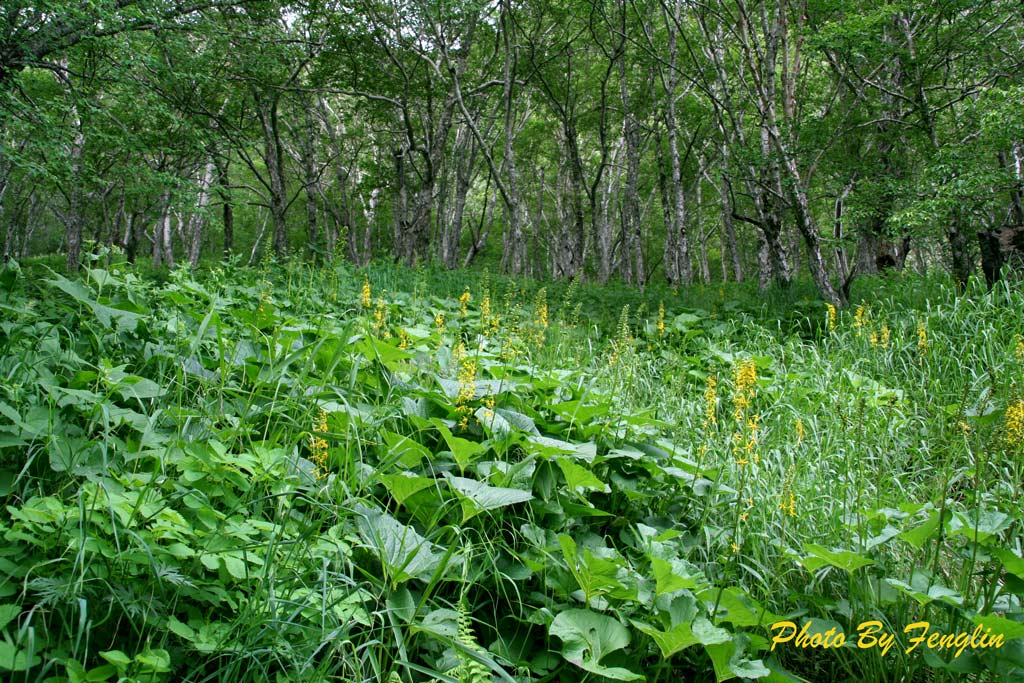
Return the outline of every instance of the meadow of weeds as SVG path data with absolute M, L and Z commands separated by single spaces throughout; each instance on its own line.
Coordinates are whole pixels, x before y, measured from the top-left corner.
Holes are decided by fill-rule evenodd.
M 1024 681 L 1024 512 L 1024 291 L 1016 284 L 958 297 L 940 281 L 907 277 L 862 282 L 849 309 L 836 311 L 795 290 L 760 298 L 744 286 L 700 287 L 678 292 L 511 281 L 479 274 L 285 265 L 144 276 L 123 265 L 94 266 L 73 279 L 36 264 L 5 268 L 0 279 L 0 672 L 10 681 L 674 681 Z M 962 632 L 977 637 L 962 648 L 953 640 Z

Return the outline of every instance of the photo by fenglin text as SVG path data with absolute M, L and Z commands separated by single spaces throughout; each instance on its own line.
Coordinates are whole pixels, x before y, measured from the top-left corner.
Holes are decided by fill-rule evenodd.
M 798 648 L 832 649 L 846 646 L 848 641 L 863 649 L 879 648 L 885 656 L 894 646 L 904 647 L 898 641 L 896 633 L 886 629 L 882 622 L 875 620 L 861 622 L 857 627 L 855 635 L 848 636 L 841 630 L 834 627 L 821 631 L 813 628 L 813 620 L 808 619 L 800 628 L 793 621 L 778 621 L 768 627 L 773 633 L 771 650 L 774 651 L 777 645 L 788 644 Z M 992 629 L 979 624 L 972 631 L 946 632 L 932 630 L 930 622 L 920 621 L 906 625 L 902 632 L 906 637 L 905 653 L 909 654 L 918 649 L 952 651 L 957 658 L 967 649 L 1001 648 L 1005 642 L 1004 634 L 993 633 Z

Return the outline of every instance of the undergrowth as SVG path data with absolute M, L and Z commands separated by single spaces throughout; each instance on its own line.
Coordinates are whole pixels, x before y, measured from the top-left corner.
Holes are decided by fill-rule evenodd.
M 863 282 L 849 310 L 831 311 L 798 288 L 759 299 L 746 286 L 697 287 L 679 292 L 509 280 L 498 276 L 376 266 L 366 269 L 265 264 L 254 270 L 225 264 L 198 275 L 177 269 L 159 281 L 116 263 L 72 279 L 40 266 L 4 269 L 0 294 L 0 499 L 0 668 L 11 681 L 515 681 L 648 680 L 890 681 L 1021 680 L 1024 675 L 1024 571 L 1021 496 L 1024 479 L 1024 292 L 1011 284 L 959 298 L 942 282 L 907 277 Z M 927 621 L 933 633 L 1001 635 L 1000 647 L 929 647 L 905 627 Z M 890 648 L 856 646 L 865 622 L 898 637 Z M 783 640 L 789 622 L 817 647 Z

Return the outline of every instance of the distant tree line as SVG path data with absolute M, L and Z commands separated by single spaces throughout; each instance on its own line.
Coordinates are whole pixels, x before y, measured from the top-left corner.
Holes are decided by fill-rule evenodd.
M 1016 0 L 979 1 L 775 0 L 492 0 L 371 0 L 283 2 L 206 0 L 5 0 L 0 15 L 0 234 L 4 259 L 61 249 L 71 270 L 78 269 L 86 243 L 106 244 L 169 266 L 222 254 L 254 259 L 269 249 L 279 256 L 362 263 L 385 254 L 409 264 L 432 260 L 454 268 L 492 257 L 506 273 L 548 278 L 620 279 L 643 287 L 655 277 L 676 284 L 756 278 L 760 286 L 786 285 L 805 269 L 825 300 L 842 305 L 855 276 L 917 263 L 943 263 L 962 285 L 980 264 L 989 284 L 1024 262 L 1024 7 Z

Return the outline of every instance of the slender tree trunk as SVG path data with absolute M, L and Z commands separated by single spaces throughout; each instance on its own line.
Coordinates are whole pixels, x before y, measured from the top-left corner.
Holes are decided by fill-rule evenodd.
M 716 184 L 718 189 L 722 220 L 723 259 L 727 250 L 731 259 L 733 279 L 738 283 L 744 281 L 744 275 L 740 251 L 738 247 L 733 216 L 734 209 L 732 205 L 731 195 L 728 177 L 724 173 Z M 727 278 L 723 274 L 723 280 Z
M 225 156 L 216 158 L 216 162 L 218 193 L 222 203 L 223 241 L 223 255 L 225 259 L 229 258 L 234 248 L 234 213 L 233 200 L 230 187 L 229 170 L 230 160 Z
M 456 135 L 454 167 L 455 173 L 455 187 L 451 215 L 442 227 L 440 245 L 440 258 L 445 267 L 451 269 L 457 268 L 465 216 L 465 208 L 474 177 L 473 169 L 477 154 L 478 146 L 467 127 L 462 127 Z
M 511 15 L 512 7 L 510 0 L 502 0 L 501 24 L 504 51 L 503 68 L 504 128 L 504 157 L 503 166 L 506 173 L 504 193 L 506 197 L 508 224 L 502 259 L 503 270 L 517 276 L 522 272 L 526 244 L 523 236 L 521 211 L 515 153 L 513 144 L 515 135 L 515 87 L 514 75 L 518 61 L 518 52 L 514 45 L 512 30 L 514 26 Z
M 211 189 L 215 178 L 216 168 L 212 154 L 205 162 L 199 184 L 199 190 L 196 203 L 195 212 L 189 219 L 189 239 L 188 260 L 193 268 L 198 266 L 201 253 L 202 235 L 207 222 L 207 211 L 211 197 Z
M 287 188 L 284 165 L 284 151 L 280 135 L 278 104 L 276 97 L 271 99 L 259 99 L 257 110 L 263 134 L 263 157 L 267 170 L 270 193 L 270 210 L 273 229 L 272 242 L 275 254 L 280 258 L 285 258 L 288 250 L 288 241 L 286 217 L 287 203 Z
M 679 79 L 677 67 L 678 55 L 678 33 L 677 25 L 682 21 L 684 0 L 675 0 L 672 6 L 672 17 L 668 13 L 667 5 L 663 3 L 662 7 L 667 30 L 667 47 L 669 66 L 669 75 L 663 81 L 666 89 L 665 122 L 671 172 L 670 183 L 672 198 L 672 240 L 666 245 L 672 247 L 674 253 L 669 260 L 673 267 L 675 278 L 684 285 L 691 284 L 693 277 L 687 221 L 687 212 L 682 163 L 679 146 L 679 128 L 675 100 Z
M 61 60 L 62 70 L 57 77 L 71 103 L 70 108 L 70 124 L 74 130 L 73 137 L 68 150 L 71 171 L 66 190 L 68 206 L 63 216 L 66 232 L 67 251 L 66 258 L 66 267 L 69 272 L 77 272 L 80 266 L 84 221 L 83 211 L 84 207 L 84 195 L 83 180 L 84 166 L 83 157 L 86 140 L 77 105 L 74 100 L 75 95 L 67 76 L 68 61 L 66 57 Z
M 15 240 L 15 221 L 8 217 L 6 209 L 8 191 L 12 166 L 7 154 L 6 117 L 0 117 L 0 225 L 4 229 L 3 264 L 11 258 Z
M 639 185 L 640 147 L 638 126 L 630 99 L 628 89 L 625 52 L 618 59 L 618 69 L 620 92 L 624 115 L 623 134 L 626 162 L 626 173 L 623 197 L 623 229 L 624 259 L 628 266 L 631 277 L 629 281 L 642 286 L 646 279 L 643 251 L 642 228 L 640 214 Z M 625 2 L 620 0 L 620 9 L 623 14 L 623 27 L 625 24 Z
M 655 138 L 656 163 L 658 179 L 658 189 L 661 202 L 663 223 L 665 231 L 665 244 L 663 254 L 663 264 L 666 279 L 670 285 L 677 286 L 679 278 L 677 256 L 677 233 L 668 179 L 665 169 L 665 162 L 660 131 L 660 127 L 655 126 L 654 132 Z

